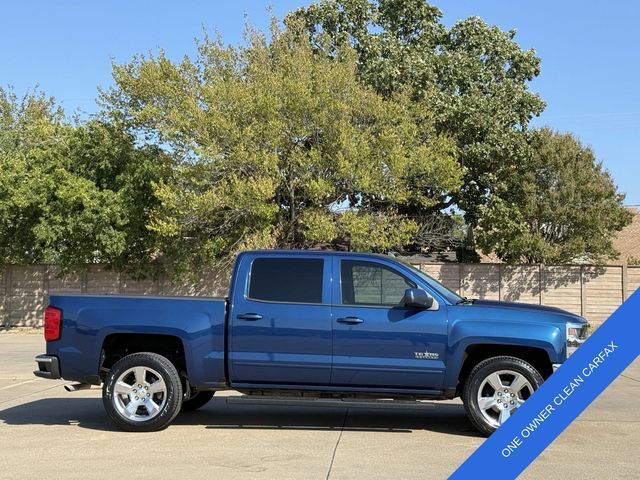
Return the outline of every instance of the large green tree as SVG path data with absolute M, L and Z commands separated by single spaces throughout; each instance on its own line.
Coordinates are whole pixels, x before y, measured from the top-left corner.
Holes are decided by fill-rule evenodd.
M 521 262 L 536 263 L 598 262 L 613 258 L 617 255 L 612 246 L 612 236 L 630 222 L 632 215 L 622 204 L 625 195 L 619 193 L 610 175 L 596 159 L 592 150 L 582 145 L 573 135 L 555 132 L 547 127 L 534 132 L 528 161 L 520 164 L 514 168 L 512 176 L 503 183 L 500 194 L 492 198 L 480 217 L 480 227 L 477 233 L 477 242 L 486 253 L 494 252 L 504 261 L 515 263 Z
M 53 100 L 39 93 L 31 93 L 20 99 L 11 91 L 0 89 L 0 263 L 57 263 L 66 271 L 82 269 L 87 263 L 105 262 L 134 273 L 145 273 L 154 257 L 154 243 L 146 226 L 149 211 L 155 201 L 150 182 L 159 180 L 169 171 L 160 150 L 151 147 L 137 148 L 132 136 L 99 121 L 91 121 L 78 125 L 69 122 Z
M 429 104 L 413 100 L 409 94 L 398 91 L 384 97 L 357 80 L 356 56 L 348 46 L 339 46 L 331 57 L 317 55 L 298 30 L 281 32 L 274 26 L 269 41 L 260 32 L 248 31 L 246 47 L 231 47 L 206 37 L 199 45 L 199 56 L 174 63 L 162 53 L 152 57 L 137 57 L 129 63 L 114 67 L 115 87 L 102 96 L 111 121 L 128 129 L 132 134 L 162 148 L 173 157 L 173 177 L 156 185 L 155 194 L 161 203 L 154 210 L 149 228 L 158 235 L 160 249 L 177 272 L 229 259 L 239 249 L 255 247 L 311 247 L 321 245 L 345 245 L 354 250 L 385 250 L 404 247 L 419 231 L 415 219 L 405 214 L 409 205 L 421 209 L 433 208 L 446 193 L 457 191 L 463 170 L 455 159 L 455 144 L 436 132 Z
M 345 43 L 351 45 L 358 54 L 358 70 L 361 81 L 383 95 L 390 96 L 399 91 L 409 91 L 413 99 L 426 101 L 434 115 L 433 125 L 438 133 L 446 135 L 455 141 L 458 147 L 457 161 L 464 169 L 462 189 L 443 193 L 439 202 L 428 206 L 432 212 L 453 205 L 463 210 L 468 224 L 475 226 L 478 222 L 481 209 L 485 211 L 488 200 L 503 191 L 497 187 L 511 174 L 512 167 L 526 160 L 528 139 L 527 130 L 530 119 L 542 111 L 545 103 L 528 88 L 529 81 L 539 74 L 540 61 L 533 50 L 524 50 L 514 41 L 515 31 L 506 32 L 475 17 L 456 22 L 450 29 L 442 24 L 440 10 L 422 0 L 323 0 L 289 14 L 286 23 L 294 25 L 304 21 L 311 42 L 317 52 L 331 55 Z M 426 212 L 414 211 L 418 216 Z

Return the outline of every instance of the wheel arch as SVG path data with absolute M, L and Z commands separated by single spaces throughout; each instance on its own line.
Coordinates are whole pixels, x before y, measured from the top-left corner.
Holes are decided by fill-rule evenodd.
M 184 344 L 181 338 L 176 335 L 148 333 L 111 333 L 104 338 L 101 350 L 99 370 L 102 381 L 111 367 L 121 358 L 134 353 L 147 352 L 155 353 L 163 356 L 172 362 L 181 376 L 188 377 L 189 372 L 187 358 Z
M 462 361 L 457 380 L 456 393 L 459 394 L 466 379 L 474 367 L 483 361 L 489 358 L 501 356 L 509 356 L 517 358 L 526 362 L 533 366 L 545 380 L 553 373 L 553 369 L 552 362 L 547 351 L 544 348 L 536 347 L 506 344 L 496 344 L 479 343 L 468 345 L 464 350 Z

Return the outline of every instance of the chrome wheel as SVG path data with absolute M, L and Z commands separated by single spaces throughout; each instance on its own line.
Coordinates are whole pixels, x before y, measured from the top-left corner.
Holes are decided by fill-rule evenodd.
M 167 400 L 167 387 L 161 375 L 156 371 L 148 367 L 138 366 L 129 369 L 119 376 L 114 387 L 113 404 L 120 415 L 130 421 L 139 422 L 147 421 L 157 416 L 164 406 Z
M 484 418 L 492 425 L 497 428 L 505 422 L 517 408 L 518 408 L 533 394 L 534 390 L 532 385 L 523 374 L 510 370 L 500 370 L 489 375 L 483 380 L 478 391 L 477 398 L 478 406 Z

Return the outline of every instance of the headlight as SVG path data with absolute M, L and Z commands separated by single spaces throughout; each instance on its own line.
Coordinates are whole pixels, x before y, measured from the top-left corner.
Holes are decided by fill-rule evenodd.
M 579 346 L 585 341 L 588 335 L 589 323 L 568 323 L 566 326 L 567 350 L 567 358 L 573 353 L 574 353 Z

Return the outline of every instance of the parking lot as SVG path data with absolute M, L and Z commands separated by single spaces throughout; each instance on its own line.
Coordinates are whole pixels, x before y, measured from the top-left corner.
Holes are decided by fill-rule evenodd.
M 427 403 L 421 408 L 390 407 L 386 409 L 249 405 L 227 402 L 226 397 L 235 393 L 218 396 L 200 411 L 181 415 L 171 427 L 162 432 L 142 434 L 115 431 L 104 412 L 98 388 L 68 394 L 62 387 L 66 382 L 37 379 L 30 374 L 34 367 L 33 357 L 45 349 L 41 334 L 1 333 L 0 338 L 0 447 L 2 454 L 1 477 L 7 479 L 56 478 L 171 478 L 352 479 L 371 478 L 418 479 L 445 478 L 479 446 L 484 439 L 474 432 L 459 401 Z M 640 361 L 636 362 L 619 378 L 525 471 L 521 478 L 565 479 L 570 478 L 638 478 L 640 433 Z

